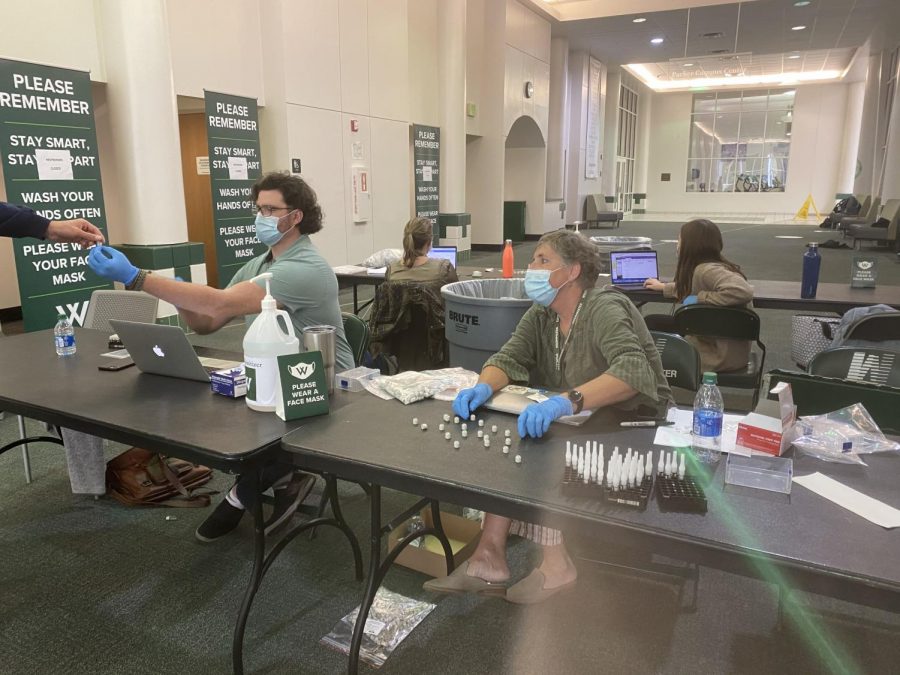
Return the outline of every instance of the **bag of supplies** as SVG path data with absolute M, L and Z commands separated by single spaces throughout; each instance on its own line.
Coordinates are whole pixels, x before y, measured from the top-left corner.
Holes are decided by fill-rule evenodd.
M 806 369 L 809 363 L 815 355 L 831 346 L 833 336 L 833 332 L 840 322 L 839 318 L 826 317 L 800 314 L 792 317 L 791 356 L 793 360 L 799 367 Z
M 157 453 L 141 448 L 133 447 L 107 462 L 106 479 L 108 494 L 124 505 L 139 505 L 201 508 L 210 505 L 210 495 L 217 492 L 208 489 L 198 494 L 197 489 L 212 479 L 212 470 L 207 467 Z

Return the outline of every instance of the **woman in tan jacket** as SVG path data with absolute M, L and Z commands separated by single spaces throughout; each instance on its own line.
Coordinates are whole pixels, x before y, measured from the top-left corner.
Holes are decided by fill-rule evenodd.
M 402 260 L 392 263 L 386 273 L 386 281 L 411 281 L 429 283 L 437 283 L 441 285 L 458 281 L 457 271 L 448 260 L 429 258 L 428 253 L 431 248 L 432 236 L 432 222 L 426 218 L 417 217 L 409 220 L 404 229 L 403 244 L 404 252 Z
M 753 288 L 747 281 L 739 266 L 722 256 L 723 242 L 720 230 L 712 221 L 697 218 L 682 225 L 676 249 L 678 259 L 674 281 L 666 284 L 656 279 L 647 279 L 644 287 L 663 292 L 664 297 L 674 297 L 684 305 L 699 304 L 748 308 L 752 306 Z M 717 339 L 691 336 L 687 338 L 699 351 L 703 371 L 728 372 L 745 368 L 749 358 L 751 342 L 741 340 Z M 656 318 L 647 316 L 648 327 L 655 330 L 666 330 Z

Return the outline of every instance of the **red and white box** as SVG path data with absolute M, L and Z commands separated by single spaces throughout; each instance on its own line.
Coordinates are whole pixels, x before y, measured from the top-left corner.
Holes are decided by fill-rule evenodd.
M 777 395 L 778 400 L 764 399 L 758 402 L 756 409 L 739 422 L 736 439 L 736 446 L 754 452 L 780 457 L 792 442 L 792 428 L 796 418 L 796 407 L 793 401 L 791 386 L 786 382 L 780 382 L 769 392 Z

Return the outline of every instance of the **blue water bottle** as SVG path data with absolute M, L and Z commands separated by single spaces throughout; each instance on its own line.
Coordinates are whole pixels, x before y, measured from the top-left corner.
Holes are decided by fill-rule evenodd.
M 801 298 L 807 299 L 816 297 L 819 274 L 821 263 L 821 256 L 818 251 L 818 244 L 812 242 L 807 244 L 807 250 L 803 255 L 803 263 L 801 289 Z

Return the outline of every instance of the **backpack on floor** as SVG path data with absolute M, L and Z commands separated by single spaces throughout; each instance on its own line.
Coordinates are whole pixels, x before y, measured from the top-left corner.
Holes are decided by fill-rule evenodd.
M 209 506 L 211 494 L 216 494 L 213 490 L 196 491 L 212 478 L 213 471 L 207 467 L 157 453 L 141 448 L 133 447 L 107 462 L 106 477 L 107 489 L 110 496 L 125 505 L 137 505 L 199 508 Z

